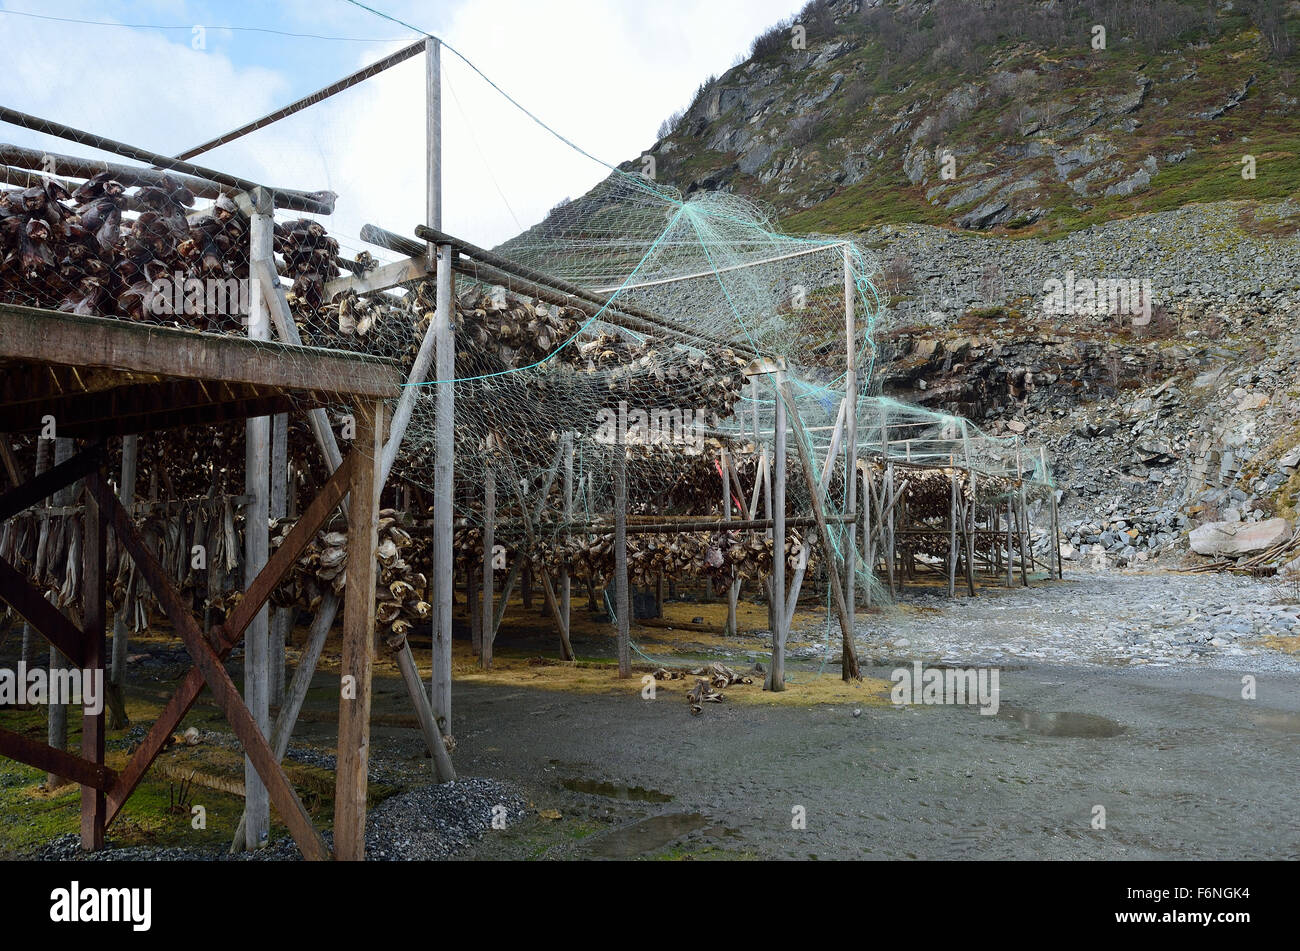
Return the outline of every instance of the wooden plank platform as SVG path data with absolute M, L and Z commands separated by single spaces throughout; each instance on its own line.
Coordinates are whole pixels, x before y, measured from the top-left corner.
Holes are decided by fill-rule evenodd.
M 46 414 L 55 418 L 60 436 L 101 438 L 197 424 L 210 424 L 349 401 L 351 397 L 390 398 L 398 396 L 403 374 L 397 361 L 368 355 L 208 333 L 118 319 L 82 316 L 0 303 L 0 432 L 27 433 L 39 431 Z

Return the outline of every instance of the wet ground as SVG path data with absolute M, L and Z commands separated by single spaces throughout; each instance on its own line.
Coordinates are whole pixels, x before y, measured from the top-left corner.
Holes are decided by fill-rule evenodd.
M 828 704 L 800 709 L 715 705 L 691 718 L 679 704 L 609 696 L 573 696 L 466 685 L 457 693 L 458 769 L 512 779 L 562 815 L 487 837 L 473 855 L 550 857 L 959 858 L 1300 858 L 1300 822 L 1294 815 L 1294 777 L 1300 774 L 1300 665 L 1295 657 L 1256 645 L 1256 634 L 1290 630 L 1276 584 L 1233 577 L 1110 573 L 956 601 L 922 595 L 883 615 L 860 617 L 859 653 L 874 664 L 862 673 L 888 680 L 893 668 L 916 661 L 998 665 L 1001 706 L 996 715 L 982 715 L 977 707 Z M 813 645 L 789 673 L 795 679 L 815 673 L 823 650 Z M 1255 699 L 1243 699 L 1243 678 L 1253 678 Z M 810 618 L 805 634 L 821 630 Z
M 392 851 L 466 858 L 726 859 L 947 858 L 1300 858 L 1300 822 L 1294 817 L 1294 779 L 1300 772 L 1300 663 L 1292 634 L 1300 607 L 1274 582 L 1214 575 L 1128 574 L 1068 574 L 1065 581 L 1012 589 L 986 588 L 973 600 L 911 590 L 888 610 L 859 614 L 857 649 L 869 681 L 858 700 L 775 707 L 724 701 L 692 717 L 679 694 L 646 701 L 633 691 L 538 689 L 523 679 L 502 683 L 455 682 L 453 707 L 456 767 L 461 776 L 500 780 L 506 828 L 483 828 L 494 804 L 477 800 L 457 825 L 456 850 L 423 841 L 425 817 L 413 811 Z M 399 680 L 381 671 L 375 682 L 371 782 L 411 791 L 429 782 L 430 768 Z M 881 682 L 914 663 L 997 667 L 999 708 L 986 716 L 974 706 L 888 704 Z M 764 636 L 710 637 L 638 627 L 639 662 L 658 663 L 673 645 L 678 666 L 716 657 L 736 667 L 767 660 Z M 338 676 L 318 672 L 289 759 L 332 770 Z M 799 684 L 838 667 L 838 630 L 828 634 L 823 614 L 801 611 L 787 676 Z M 151 645 L 134 666 L 136 688 L 165 694 L 187 659 Z M 607 624 L 574 626 L 579 657 L 600 657 L 612 648 Z M 530 634 L 498 645 L 531 656 L 554 646 L 546 624 L 529 623 Z M 203 722 L 220 731 L 219 715 Z
M 1300 858 L 1300 824 L 1294 814 L 1294 777 L 1300 773 L 1300 675 L 1290 671 L 1258 675 L 1258 700 L 1242 700 L 1239 672 L 1228 670 L 1114 670 L 1036 664 L 1000 673 L 1002 707 L 994 717 L 952 706 L 861 707 L 771 708 L 711 707 L 703 717 L 690 717 L 680 705 L 604 696 L 555 698 L 522 690 L 506 701 L 496 689 L 470 687 L 459 692 L 458 769 L 513 779 L 536 800 L 562 812 L 551 843 L 538 845 L 535 826 L 487 837 L 475 855 L 539 854 L 549 858 L 688 854 L 774 858 Z M 583 837 L 570 842 L 558 828 L 567 822 Z M 1093 829 L 1097 806 L 1105 809 L 1105 829 Z M 801 805 L 807 828 L 791 827 Z M 888 677 L 887 667 L 863 672 Z

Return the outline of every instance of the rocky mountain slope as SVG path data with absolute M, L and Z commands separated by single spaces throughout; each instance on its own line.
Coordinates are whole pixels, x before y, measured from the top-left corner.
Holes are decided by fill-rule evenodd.
M 1224 536 L 1268 535 L 1279 517 L 1289 533 L 1300 498 L 1300 88 L 1300 2 L 1292 0 L 818 0 L 756 39 L 751 57 L 703 85 L 688 108 L 667 121 L 652 149 L 656 176 L 688 196 L 702 190 L 733 191 L 768 206 L 782 231 L 853 234 L 876 255 L 891 305 L 878 326 L 873 391 L 966 416 L 992 432 L 1022 433 L 1052 453 L 1072 556 L 1123 565 L 1186 556 L 1189 531 L 1222 520 Z M 1243 562 L 1247 557 L 1227 543 L 1220 555 Z
M 1300 5 L 1290 0 L 1074 0 L 814 0 L 790 23 L 779 24 L 755 40 L 751 58 L 703 84 L 689 108 L 668 121 L 654 147 L 657 177 L 686 192 L 724 188 L 770 204 L 786 230 L 854 231 L 883 222 L 919 222 L 1019 234 L 1059 234 L 1086 224 L 1201 200 L 1281 198 L 1300 188 L 1300 128 L 1294 120 L 1300 97 L 1295 81 L 1300 43 Z M 1254 177 L 1242 177 L 1245 155 L 1254 156 Z

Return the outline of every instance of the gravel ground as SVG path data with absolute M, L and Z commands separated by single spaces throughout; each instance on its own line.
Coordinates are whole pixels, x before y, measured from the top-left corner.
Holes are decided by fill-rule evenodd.
M 1066 572 L 1065 582 L 1039 584 L 1029 589 L 984 587 L 976 598 L 950 600 L 945 594 L 904 593 L 899 608 L 857 618 L 860 650 L 878 657 L 992 664 L 1015 661 L 1101 665 L 1234 667 L 1248 665 L 1253 669 L 1300 670 L 1300 660 L 1254 644 L 1259 637 L 1290 634 L 1297 627 L 1300 604 L 1282 602 L 1285 592 L 1278 582 L 1221 574 L 1135 573 L 1116 571 Z M 807 659 L 822 657 L 823 626 L 810 624 L 801 634 L 818 643 L 799 652 Z M 831 643 L 839 642 L 837 628 Z
M 511 783 L 486 778 L 460 778 L 454 783 L 426 786 L 390 797 L 368 812 L 366 827 L 366 851 L 368 860 L 397 861 L 446 859 L 460 853 L 492 828 L 494 816 L 507 827 L 522 820 L 527 813 L 526 802 Z M 145 861 L 296 860 L 302 858 L 293 840 L 286 836 L 279 837 L 265 850 L 231 856 L 219 849 L 159 848 L 113 848 L 110 837 L 109 847 L 97 853 L 82 853 L 77 834 L 63 835 L 38 852 L 35 859 L 59 861 Z M 332 845 L 332 835 L 326 831 L 324 838 Z

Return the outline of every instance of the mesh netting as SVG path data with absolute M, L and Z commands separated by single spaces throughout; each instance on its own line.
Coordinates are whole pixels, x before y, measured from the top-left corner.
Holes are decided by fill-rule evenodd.
M 815 483 L 826 482 L 825 513 L 836 556 L 847 556 L 852 528 L 844 513 L 860 512 L 889 463 L 910 475 L 914 516 L 938 523 L 952 500 L 941 489 L 955 478 L 992 513 L 1027 479 L 1030 499 L 1045 498 L 1051 483 L 1047 458 L 1016 439 L 987 437 L 970 422 L 873 395 L 874 342 L 886 311 L 875 260 L 850 238 L 780 233 L 763 209 L 739 196 L 712 191 L 683 195 L 630 169 L 614 169 L 595 187 L 495 249 L 493 262 L 460 248 L 455 261 L 455 383 L 455 432 L 457 556 L 467 570 L 481 557 L 485 481 L 496 479 L 495 541 L 517 558 L 605 583 L 613 569 L 614 465 L 627 459 L 628 521 L 637 527 L 629 544 L 633 583 L 669 578 L 759 579 L 768 573 L 775 548 L 763 531 L 671 530 L 673 520 L 763 519 L 761 484 L 770 486 L 778 399 L 795 422 L 789 433 L 788 514 L 796 521 L 785 547 L 791 568 L 825 559 L 810 519 L 814 497 L 799 460 L 807 458 Z M 0 302 L 242 336 L 256 281 L 250 265 L 250 206 L 240 187 L 147 167 L 128 152 L 104 157 L 26 123 L 29 145 L 0 145 L 0 175 L 12 188 L 0 193 Z M 372 216 L 344 194 L 279 190 L 271 250 L 294 331 L 304 344 L 393 358 L 409 371 L 435 313 L 435 276 L 359 293 L 355 282 L 412 252 L 363 241 L 364 225 L 404 214 L 410 240 L 411 201 L 383 201 Z M 196 161 L 244 175 L 346 189 L 355 169 L 329 166 L 315 142 L 353 140 L 360 165 L 390 170 L 399 195 L 422 188 L 422 129 L 401 130 L 381 143 L 355 131 L 370 98 L 413 78 L 418 58 L 236 141 L 220 143 Z M 139 478 L 153 500 L 199 500 L 178 542 L 209 535 L 228 571 L 236 567 L 238 507 L 220 503 L 243 491 L 243 425 L 142 436 Z M 423 603 L 434 479 L 437 386 L 429 373 L 411 382 L 415 404 L 384 497 L 414 538 L 409 556 Z M 288 427 L 291 480 L 305 493 L 328 475 L 310 427 L 295 413 Z M 551 148 L 589 165 L 590 157 L 519 117 L 516 127 L 493 130 L 523 153 Z M 309 568 L 341 588 L 328 553 L 341 547 L 333 536 Z M 874 563 L 855 555 L 860 590 L 879 591 Z M 856 420 L 856 475 L 846 481 L 846 422 Z M 349 406 L 335 406 L 327 412 L 341 442 Z

